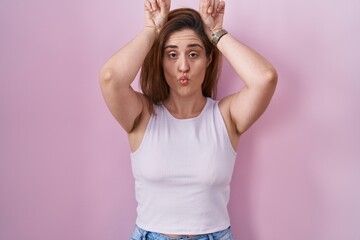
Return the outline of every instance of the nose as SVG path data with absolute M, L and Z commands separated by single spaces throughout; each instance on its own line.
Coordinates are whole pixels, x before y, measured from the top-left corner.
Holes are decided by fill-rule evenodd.
M 180 57 L 178 61 L 179 61 L 179 66 L 178 64 L 179 68 L 178 66 L 180 72 L 188 72 L 190 67 L 189 66 L 188 60 L 186 56 L 181 56 L 183 57 Z

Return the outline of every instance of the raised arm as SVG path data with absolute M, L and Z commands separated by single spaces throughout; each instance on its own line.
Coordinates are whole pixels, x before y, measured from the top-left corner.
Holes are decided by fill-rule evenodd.
M 139 71 L 146 56 L 150 50 L 157 36 L 157 32 L 166 20 L 170 7 L 170 0 L 145 0 L 144 7 L 146 15 L 146 21 L 144 29 L 132 40 L 119 50 L 105 63 L 100 72 L 100 85 L 106 104 L 113 115 L 125 130 L 129 133 L 135 128 L 136 121 L 147 106 L 146 101 L 142 94 L 136 92 L 132 89 L 131 84 Z
M 245 87 L 236 93 L 223 99 L 219 104 L 229 116 L 238 135 L 244 133 L 263 113 L 269 104 L 275 90 L 277 82 L 277 74 L 274 68 L 265 58 L 231 36 L 231 34 L 227 34 L 221 37 L 217 45 L 218 48 L 231 65 L 237 74 L 245 82 Z M 223 29 L 222 23 L 224 14 L 225 2 L 217 0 L 200 0 L 200 13 L 205 24 L 208 28 L 207 33 L 210 39 L 212 34 Z

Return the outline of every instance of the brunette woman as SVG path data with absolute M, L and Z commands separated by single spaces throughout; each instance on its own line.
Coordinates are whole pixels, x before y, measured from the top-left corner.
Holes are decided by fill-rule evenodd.
M 236 157 L 236 150 L 239 138 L 265 111 L 274 93 L 277 81 L 277 75 L 273 66 L 260 55 L 234 38 L 223 26 L 225 2 L 217 0 L 200 0 L 200 11 L 187 8 L 183 8 L 170 11 L 170 0 L 144 0 L 146 20 L 143 30 L 131 41 L 112 56 L 101 70 L 100 79 L 101 88 L 106 102 L 113 115 L 127 133 L 132 152 L 131 157 L 133 173 L 135 178 L 136 198 L 138 204 L 136 225 L 131 240 L 152 239 L 156 240 L 185 239 L 205 240 L 212 239 L 231 240 L 230 222 L 227 206 L 229 200 L 230 182 Z M 245 86 L 236 93 L 215 101 L 217 83 L 222 55 L 226 58 Z M 140 69 L 141 93 L 134 91 L 131 85 Z

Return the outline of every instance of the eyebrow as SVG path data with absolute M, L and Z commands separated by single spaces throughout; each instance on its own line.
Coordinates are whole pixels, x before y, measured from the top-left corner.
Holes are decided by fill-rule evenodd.
M 203 46 L 199 45 L 201 44 L 193 43 L 195 44 L 191 44 L 187 45 L 187 48 L 199 47 L 199 48 L 203 49 Z M 169 48 L 173 49 L 177 49 L 179 47 L 176 45 L 168 45 L 164 47 L 164 50 Z

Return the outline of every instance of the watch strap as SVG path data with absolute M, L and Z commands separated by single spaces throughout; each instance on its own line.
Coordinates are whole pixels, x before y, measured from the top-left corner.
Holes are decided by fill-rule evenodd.
M 223 29 L 216 32 L 213 32 L 212 35 L 211 42 L 216 45 L 217 45 L 217 44 L 221 38 L 222 37 L 228 33 L 225 29 Z

